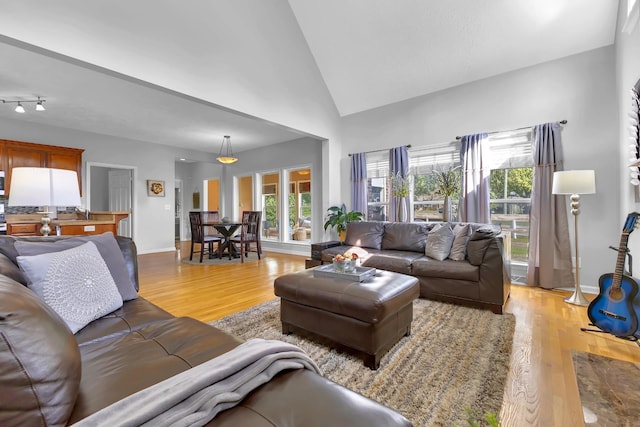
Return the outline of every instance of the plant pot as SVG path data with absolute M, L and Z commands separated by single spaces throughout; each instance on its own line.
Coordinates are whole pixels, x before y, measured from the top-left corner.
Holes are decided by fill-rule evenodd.
M 406 202 L 405 198 L 398 198 L 397 213 L 396 221 L 401 222 L 406 222 L 408 219 L 408 214 L 406 206 Z
M 344 242 L 346 239 L 346 230 L 343 230 L 339 232 L 339 238 L 341 242 Z
M 451 199 L 449 195 L 445 195 L 444 201 L 443 212 L 443 222 L 447 222 L 451 221 L 452 211 Z

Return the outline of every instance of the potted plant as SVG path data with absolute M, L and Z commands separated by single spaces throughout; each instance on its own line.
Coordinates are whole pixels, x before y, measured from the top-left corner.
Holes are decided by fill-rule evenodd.
M 447 222 L 451 220 L 451 196 L 458 192 L 460 187 L 460 174 L 456 172 L 461 166 L 449 166 L 440 170 L 434 170 L 432 173 L 435 178 L 436 193 L 444 196 L 443 217 L 443 221 Z
M 333 206 L 328 208 L 327 219 L 324 225 L 326 231 L 329 227 L 333 227 L 339 235 L 340 241 L 344 241 L 348 222 L 353 221 L 361 221 L 364 217 L 363 213 L 356 211 L 348 211 L 344 203 L 340 206 Z
M 391 185 L 392 193 L 394 197 L 398 198 L 397 203 L 397 221 L 403 222 L 407 220 L 407 215 L 406 198 L 410 193 L 410 184 L 409 177 L 403 177 L 399 172 L 391 176 Z

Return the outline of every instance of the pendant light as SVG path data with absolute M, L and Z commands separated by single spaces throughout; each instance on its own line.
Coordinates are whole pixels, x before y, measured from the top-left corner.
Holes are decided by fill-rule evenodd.
M 230 136 L 224 135 L 219 155 L 217 159 L 220 163 L 227 164 L 231 164 L 236 162 L 239 160 L 234 155 L 231 147 Z M 226 144 L 226 149 L 225 147 Z

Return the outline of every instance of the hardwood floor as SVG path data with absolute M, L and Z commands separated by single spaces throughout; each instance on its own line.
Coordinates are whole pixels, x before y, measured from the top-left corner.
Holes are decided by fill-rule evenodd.
M 563 300 L 569 293 L 513 285 L 506 311 L 515 314 L 516 322 L 512 359 L 500 417 L 504 426 L 584 426 L 580 402 L 571 357 L 571 350 L 584 351 L 640 364 L 640 347 L 635 343 L 616 338 L 611 335 L 580 331 L 580 327 L 587 326 L 586 308 L 567 304 Z M 304 269 L 304 257 L 273 253 L 268 253 L 264 259 L 240 264 L 212 266 L 199 266 L 180 263 L 181 256 L 188 256 L 188 249 L 183 241 L 182 248 L 174 253 L 139 255 L 139 271 L 142 296 L 177 316 L 188 316 L 207 322 L 275 298 L 273 291 L 273 280 L 280 275 Z M 629 378 L 633 382 L 638 383 L 638 378 Z M 255 258 L 255 252 L 249 258 Z

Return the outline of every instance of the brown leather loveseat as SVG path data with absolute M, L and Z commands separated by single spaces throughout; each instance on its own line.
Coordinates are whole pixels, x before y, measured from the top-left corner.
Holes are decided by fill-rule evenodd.
M 491 224 L 465 223 L 445 223 L 360 221 L 348 223 L 345 241 L 340 245 L 322 250 L 322 260 L 329 263 L 337 253 L 353 252 L 360 257 L 362 266 L 375 268 L 415 276 L 419 281 L 421 297 L 431 299 L 490 309 L 494 312 L 501 314 L 509 295 L 510 287 L 509 266 L 504 254 L 500 227 Z M 448 233 L 448 246 L 442 248 L 441 232 Z
M 239 339 L 209 325 L 190 318 L 177 318 L 139 296 L 125 301 L 120 308 L 91 322 L 74 335 L 59 315 L 27 286 L 25 276 L 15 263 L 14 238 L 2 235 L 0 242 L 0 426 L 70 425 L 134 393 L 232 350 L 242 343 Z M 282 372 L 252 392 L 237 405 L 220 413 L 207 426 L 370 426 L 374 425 L 407 426 L 412 424 L 395 411 L 340 386 L 309 370 L 295 369 Z M 126 263 L 126 273 L 137 291 L 138 287 L 136 247 L 131 239 L 116 237 L 117 243 Z M 52 245 L 64 238 L 26 238 Z

